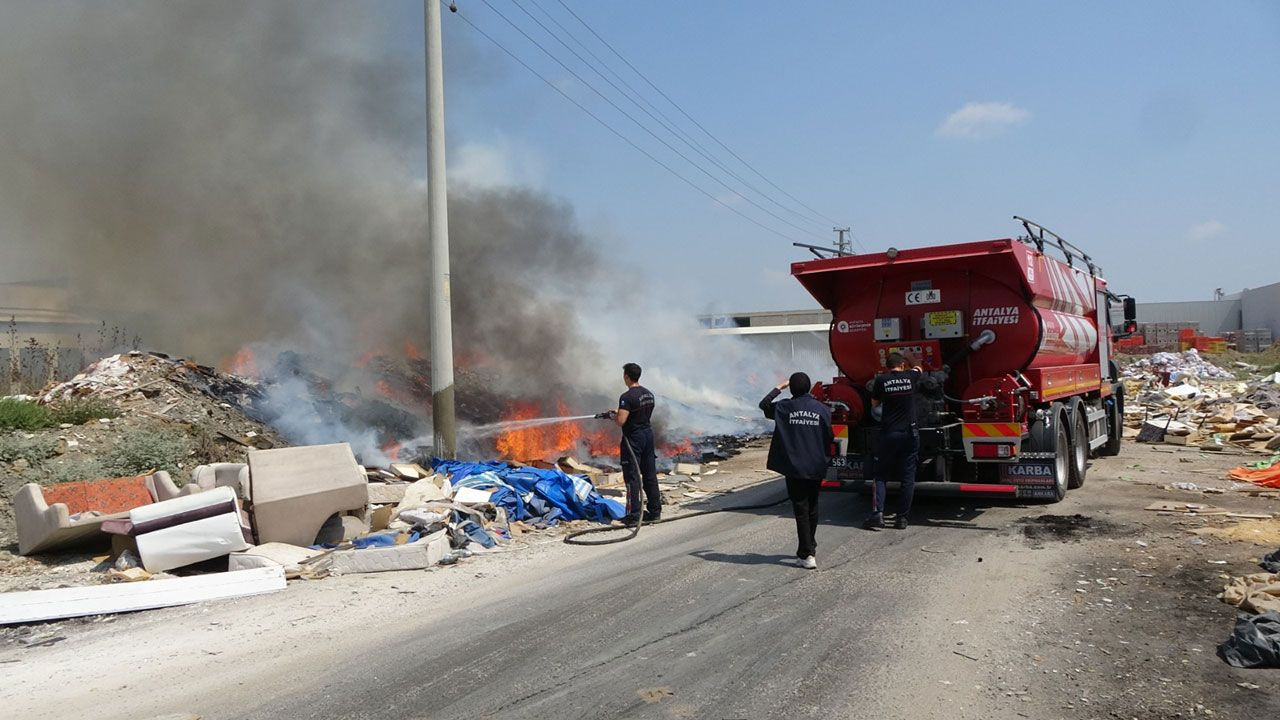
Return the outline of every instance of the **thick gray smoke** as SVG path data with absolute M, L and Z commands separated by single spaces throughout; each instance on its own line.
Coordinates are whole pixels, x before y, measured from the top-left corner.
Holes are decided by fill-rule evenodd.
M 270 352 L 289 349 L 323 360 L 319 372 L 338 376 L 371 351 L 411 354 L 427 351 L 423 93 L 420 34 L 398 27 L 418 4 L 308 1 L 55 0 L 0 4 L 0 280 L 64 279 L 93 316 L 128 324 L 149 346 L 219 364 L 247 344 Z M 766 382 L 787 368 L 766 359 L 717 357 L 689 341 L 694 329 L 690 310 L 640 297 L 618 298 L 596 279 L 611 276 L 568 207 L 532 190 L 454 186 L 450 200 L 455 335 L 460 365 L 494 367 L 492 391 L 525 397 L 572 386 L 582 395 L 618 393 L 621 361 L 639 360 L 654 368 L 651 379 L 713 419 L 725 420 L 743 412 L 741 395 L 729 390 L 751 376 L 747 365 L 767 365 Z M 461 96 L 491 68 L 485 58 L 446 33 L 448 94 Z M 623 315 L 642 328 L 624 335 L 613 334 Z M 307 437 L 315 440 L 344 431 L 329 427 Z
M 377 346 L 399 349 L 405 339 L 426 337 L 425 205 L 420 178 L 424 138 L 420 44 L 394 42 L 391 11 L 412 15 L 413 4 L 296 1 L 252 2 L 98 1 L 3 4 L 0 9 L 0 234 L 4 239 L 0 270 L 5 280 L 67 279 L 84 307 L 136 329 L 148 344 L 217 363 L 247 342 L 268 340 L 352 359 Z M 592 271 L 594 260 L 568 209 L 526 191 L 455 191 L 452 212 L 459 342 L 464 348 L 498 333 L 529 348 L 567 343 L 560 312 L 530 298 L 531 289 Z M 450 76 L 464 93 L 468 75 Z M 537 363 L 536 351 L 520 357 Z M 457 64 L 468 65 L 464 47 Z

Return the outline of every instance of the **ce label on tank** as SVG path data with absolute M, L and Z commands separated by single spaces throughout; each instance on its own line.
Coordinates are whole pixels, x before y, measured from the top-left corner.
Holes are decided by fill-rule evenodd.
M 906 292 L 905 299 L 905 304 L 910 305 L 934 304 L 941 302 L 941 295 L 940 290 L 934 289 L 928 289 L 926 290 L 916 290 Z

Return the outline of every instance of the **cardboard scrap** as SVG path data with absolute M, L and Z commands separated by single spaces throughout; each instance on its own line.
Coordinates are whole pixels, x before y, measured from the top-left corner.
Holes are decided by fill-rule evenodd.
M 1280 521 L 1272 519 L 1265 520 L 1248 520 L 1224 526 L 1200 528 L 1191 531 L 1193 534 L 1220 538 L 1225 540 L 1250 543 L 1269 548 L 1280 546 Z
M 1280 573 L 1255 573 L 1245 576 L 1232 578 L 1217 597 L 1224 602 L 1251 613 L 1262 613 L 1270 611 L 1280 612 Z
M 1231 512 L 1224 508 L 1208 505 L 1192 503 L 1162 502 L 1153 503 L 1144 509 L 1149 511 L 1168 512 L 1199 515 L 1227 515 Z
M 405 487 L 404 498 L 397 504 L 397 512 L 422 507 L 433 501 L 449 500 L 453 490 L 450 482 L 445 476 L 437 474 L 423 478 Z

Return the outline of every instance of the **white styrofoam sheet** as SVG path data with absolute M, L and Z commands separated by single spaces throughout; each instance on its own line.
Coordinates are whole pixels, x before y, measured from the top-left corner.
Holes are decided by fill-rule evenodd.
M 286 584 L 283 568 L 273 567 L 171 579 L 0 594 L 0 625 L 4 625 L 177 606 L 199 602 L 268 593 L 284 589 Z

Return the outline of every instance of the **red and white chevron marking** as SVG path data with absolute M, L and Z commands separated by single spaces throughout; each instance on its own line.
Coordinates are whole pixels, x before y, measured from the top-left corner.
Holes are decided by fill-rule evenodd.
M 1050 286 L 1052 294 L 1051 310 L 1077 315 L 1084 315 L 1096 311 L 1096 302 L 1094 282 L 1091 276 L 1044 255 L 1040 256 L 1042 277 L 1046 278 Z

